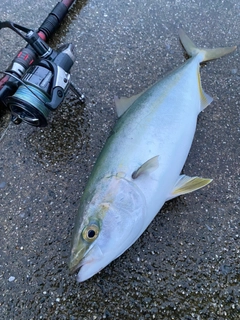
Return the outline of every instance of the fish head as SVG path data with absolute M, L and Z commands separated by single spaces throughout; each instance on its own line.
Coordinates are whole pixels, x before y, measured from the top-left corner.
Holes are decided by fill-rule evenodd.
M 133 182 L 121 177 L 115 176 L 109 176 L 100 180 L 93 193 L 86 191 L 87 195 L 84 192 L 80 205 L 73 234 L 70 263 L 70 272 L 74 272 L 80 268 L 77 279 L 80 282 L 87 280 L 106 266 L 112 261 L 119 256 L 128 248 L 133 244 L 143 231 L 144 216 L 146 209 L 145 199 L 141 191 Z

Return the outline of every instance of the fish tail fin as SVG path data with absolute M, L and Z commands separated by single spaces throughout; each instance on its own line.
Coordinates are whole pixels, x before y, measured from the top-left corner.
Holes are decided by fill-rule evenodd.
M 210 60 L 216 59 L 228 54 L 234 51 L 237 47 L 238 46 L 228 47 L 216 48 L 212 49 L 202 48 L 198 48 L 182 29 L 180 29 L 179 32 L 179 36 L 182 44 L 190 57 L 195 56 L 200 53 L 202 53 L 201 61 L 199 62 L 204 62 Z

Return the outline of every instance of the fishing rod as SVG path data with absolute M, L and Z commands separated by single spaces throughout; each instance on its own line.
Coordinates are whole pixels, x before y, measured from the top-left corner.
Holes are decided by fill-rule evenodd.
M 83 95 L 80 95 L 70 81 L 70 71 L 75 59 L 72 44 L 66 44 L 55 50 L 46 43 L 58 28 L 68 12 L 74 0 L 63 0 L 56 5 L 37 31 L 35 31 L 9 21 L 0 22 L 0 29 L 5 28 L 9 28 L 15 32 L 24 39 L 27 43 L 26 47 L 20 49 L 8 68 L 4 71 L 4 75 L 0 80 L 0 111 L 6 109 L 10 110 L 13 123 L 19 125 L 22 121 L 34 126 L 39 127 L 43 127 L 47 125 L 47 119 L 51 111 L 56 110 L 63 100 L 70 87 L 79 97 L 82 103 L 84 99 Z

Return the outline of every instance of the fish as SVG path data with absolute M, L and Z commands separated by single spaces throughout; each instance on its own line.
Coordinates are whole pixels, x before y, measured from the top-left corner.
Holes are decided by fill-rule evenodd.
M 142 234 L 160 210 L 165 202 L 176 197 L 199 189 L 209 184 L 213 180 L 196 176 L 191 177 L 181 173 L 191 147 L 195 132 L 198 114 L 208 106 L 213 100 L 202 88 L 200 76 L 200 64 L 206 61 L 219 58 L 234 51 L 236 47 L 217 48 L 213 49 L 198 48 L 181 28 L 179 34 L 181 42 L 189 57 L 182 65 L 141 93 L 129 98 L 115 98 L 117 112 L 119 117 L 94 166 L 80 201 L 80 204 L 73 231 L 69 266 L 71 275 L 78 270 L 77 281 L 82 282 L 93 276 L 126 251 Z

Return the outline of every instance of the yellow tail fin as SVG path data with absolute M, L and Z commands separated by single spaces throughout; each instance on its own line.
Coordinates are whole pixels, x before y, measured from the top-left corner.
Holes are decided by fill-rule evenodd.
M 229 47 L 225 47 L 212 49 L 202 48 L 198 48 L 186 34 L 181 28 L 179 32 L 180 39 L 183 46 L 187 52 L 189 56 L 194 56 L 200 53 L 202 53 L 202 58 L 201 62 L 202 62 L 219 58 L 232 52 L 237 48 L 237 46 Z

